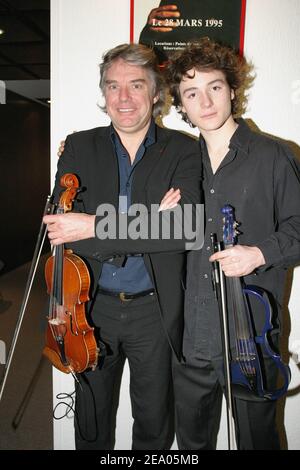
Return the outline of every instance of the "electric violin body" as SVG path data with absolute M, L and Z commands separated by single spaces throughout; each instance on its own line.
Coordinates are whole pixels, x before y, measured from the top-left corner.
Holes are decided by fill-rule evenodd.
M 235 357 L 231 357 L 231 378 L 233 395 L 244 400 L 261 401 L 276 400 L 286 393 L 288 388 L 291 376 L 289 367 L 283 362 L 279 354 L 274 351 L 271 346 L 269 340 L 269 335 L 273 329 L 272 318 L 272 308 L 267 293 L 260 287 L 243 285 L 242 279 L 238 277 L 226 277 L 226 283 L 231 305 L 234 323 L 235 340 Z M 234 211 L 231 206 L 227 205 L 222 208 L 223 218 L 223 243 L 225 249 L 232 247 L 235 243 L 237 233 L 236 228 L 238 225 L 234 219 Z M 266 389 L 267 377 L 267 369 L 264 365 L 264 357 L 271 359 L 276 366 L 284 384 L 281 387 L 270 390 Z M 264 325 L 261 331 L 257 332 L 255 326 L 250 304 L 253 298 L 262 305 L 264 313 Z

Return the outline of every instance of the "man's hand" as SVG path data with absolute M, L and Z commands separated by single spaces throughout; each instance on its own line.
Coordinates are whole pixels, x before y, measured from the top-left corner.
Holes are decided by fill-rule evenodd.
M 161 201 L 159 208 L 159 212 L 164 210 L 171 209 L 177 206 L 178 203 L 181 198 L 180 190 L 178 189 L 174 190 L 174 188 L 171 188 L 164 196 L 162 200 Z
M 62 140 L 60 143 L 59 148 L 57 154 L 58 157 L 60 157 L 64 151 L 65 144 L 65 140 Z
M 173 4 L 167 5 L 152 9 L 148 17 L 147 23 L 148 23 L 150 30 L 158 32 L 169 32 L 173 30 L 173 29 L 177 27 L 176 21 L 173 21 L 173 17 L 175 20 L 180 17 L 180 13 L 177 8 L 177 6 Z
M 65 146 L 65 140 L 62 140 L 59 145 L 59 149 L 58 150 L 57 155 L 59 158 L 62 154 L 64 150 Z M 72 132 L 74 133 L 73 134 L 77 132 L 76 130 Z
M 94 227 L 95 221 L 95 216 L 81 213 L 65 213 L 67 214 L 48 215 L 44 216 L 43 221 L 47 225 L 48 235 L 51 245 L 58 245 L 69 242 L 72 242 L 89 238 L 95 237 L 95 231 Z
M 265 260 L 263 255 L 260 249 L 256 247 L 247 246 L 241 245 L 237 245 L 233 247 L 216 253 L 209 258 L 210 262 L 216 261 L 220 261 L 221 268 L 226 276 L 231 277 L 239 277 L 244 276 L 250 274 L 257 268 L 265 264 Z

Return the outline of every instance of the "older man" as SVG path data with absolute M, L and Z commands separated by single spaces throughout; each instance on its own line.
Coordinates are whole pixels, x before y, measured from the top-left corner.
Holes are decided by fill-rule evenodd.
M 129 360 L 130 374 L 130 392 L 134 422 L 133 429 L 133 449 L 167 449 L 172 441 L 172 398 L 171 357 L 172 349 L 180 359 L 182 329 L 183 291 L 186 261 L 185 256 L 186 238 L 174 236 L 174 226 L 170 227 L 171 238 L 164 239 L 159 228 L 157 237 L 123 238 L 116 234 L 112 237 L 105 237 L 101 228 L 103 217 L 95 215 L 100 204 L 110 204 L 117 212 L 126 214 L 132 204 L 142 204 L 150 215 L 153 204 L 160 205 L 159 222 L 162 221 L 164 210 L 174 207 L 177 203 L 194 205 L 200 201 L 200 163 L 197 144 L 191 139 L 177 132 L 158 127 L 153 119 L 160 113 L 165 100 L 164 86 L 153 52 L 144 46 L 124 44 L 107 52 L 100 67 L 101 77 L 100 86 L 105 98 L 105 109 L 111 119 L 111 125 L 73 134 L 67 138 L 64 152 L 59 161 L 55 192 L 58 196 L 60 176 L 68 171 L 80 177 L 82 187 L 86 188 L 75 208 L 76 213 L 45 216 L 52 245 L 67 243 L 77 253 L 85 257 L 92 270 L 94 281 L 91 314 L 92 321 L 99 329 L 100 338 L 106 347 L 107 353 L 102 368 L 81 374 L 76 396 L 76 449 L 112 449 L 114 436 L 114 402 L 125 359 Z M 132 216 L 128 215 L 127 225 L 132 222 Z M 145 216 L 143 230 L 149 222 Z M 150 220 L 149 233 L 153 233 Z

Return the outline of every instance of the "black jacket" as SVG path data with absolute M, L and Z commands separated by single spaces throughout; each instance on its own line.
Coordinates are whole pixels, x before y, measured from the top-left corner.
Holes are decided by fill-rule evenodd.
M 116 239 L 101 240 L 96 237 L 69 244 L 68 247 L 86 260 L 91 269 L 92 283 L 91 298 L 94 295 L 101 269 L 102 262 L 111 257 L 117 258 L 127 254 L 142 253 L 156 289 L 164 327 L 173 350 L 180 356 L 183 324 L 183 289 L 186 267 L 185 239 L 155 240 L 127 240 L 119 239 L 118 234 Z M 148 147 L 143 158 L 136 166 L 132 190 L 132 204 L 144 204 L 150 212 L 150 204 L 159 204 L 163 196 L 172 187 L 181 189 L 181 203 L 200 203 L 200 180 L 201 168 L 198 144 L 192 139 L 176 131 L 156 127 L 157 135 L 156 143 Z M 119 192 L 118 163 L 110 137 L 110 127 L 103 127 L 77 133 L 68 136 L 63 154 L 59 160 L 54 194 L 56 201 L 61 190 L 59 183 L 60 176 L 66 173 L 73 173 L 79 177 L 81 186 L 85 188 L 74 205 L 74 211 L 95 214 L 100 204 L 111 204 L 117 211 Z M 96 226 L 101 218 L 96 217 Z M 128 224 L 132 220 L 128 216 Z

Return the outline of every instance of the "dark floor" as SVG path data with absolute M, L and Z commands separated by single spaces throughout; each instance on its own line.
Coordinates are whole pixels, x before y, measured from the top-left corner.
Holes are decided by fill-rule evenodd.
M 50 363 L 41 354 L 43 348 L 47 298 L 44 276 L 44 260 L 42 259 L 34 282 L 32 291 L 25 314 L 4 392 L 0 406 L 0 450 L 20 450 L 24 449 L 41 450 L 53 450 L 52 411 L 52 372 Z M 27 264 L 0 277 L 0 339 L 6 343 L 7 354 L 13 337 L 30 266 Z M 0 382 L 1 384 L 4 371 L 4 366 L 0 364 Z

